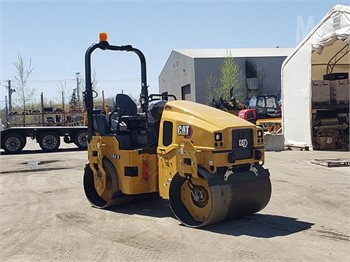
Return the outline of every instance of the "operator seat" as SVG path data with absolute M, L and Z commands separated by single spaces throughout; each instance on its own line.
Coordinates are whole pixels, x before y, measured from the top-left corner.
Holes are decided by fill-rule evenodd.
M 135 102 L 127 95 L 123 94 L 117 94 L 116 99 L 116 110 L 119 114 L 119 122 L 124 122 L 129 130 L 134 129 L 142 128 L 146 128 L 146 120 L 145 116 L 139 115 L 137 113 L 137 106 Z
M 116 99 L 115 110 L 118 114 L 118 123 L 116 135 L 118 140 L 120 144 L 120 148 L 126 150 L 137 149 L 141 149 L 146 147 L 154 142 L 153 135 L 147 124 L 147 120 L 145 114 L 137 114 L 137 107 L 135 103 L 128 95 L 122 94 L 117 94 Z

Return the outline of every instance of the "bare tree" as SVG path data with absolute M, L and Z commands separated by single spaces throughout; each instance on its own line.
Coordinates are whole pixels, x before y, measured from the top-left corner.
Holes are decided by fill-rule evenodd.
M 15 63 L 14 61 L 14 67 L 15 65 L 17 71 L 17 75 L 15 77 L 16 96 L 18 97 L 20 101 L 24 111 L 26 110 L 26 106 L 27 102 L 33 98 L 35 94 L 35 89 L 28 86 L 28 80 L 30 76 L 34 69 L 31 64 L 31 59 L 30 59 L 28 68 L 27 66 L 26 68 L 22 57 L 18 52 L 18 59 Z M 23 118 L 23 124 L 25 127 L 25 115 Z
M 217 77 L 211 74 L 210 74 L 206 77 L 205 81 L 206 85 L 205 84 L 204 95 L 204 101 L 202 101 L 206 104 L 210 104 L 212 100 L 212 99 L 216 98 L 217 93 L 219 86 L 219 82 Z
M 62 82 L 61 80 L 58 86 L 57 84 L 57 90 L 58 96 L 57 101 L 63 105 L 63 110 L 65 110 L 66 100 L 70 95 L 70 90 L 68 89 L 66 85 L 66 81 Z

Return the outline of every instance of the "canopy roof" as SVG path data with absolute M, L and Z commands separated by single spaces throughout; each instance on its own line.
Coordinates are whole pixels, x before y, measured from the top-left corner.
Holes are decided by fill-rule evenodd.
M 283 130 L 285 138 L 287 144 L 292 144 L 312 147 L 312 93 L 311 84 L 312 80 L 323 80 L 323 75 L 327 73 L 327 66 L 330 62 L 338 60 L 333 68 L 333 72 L 350 72 L 350 53 L 342 52 L 349 48 L 350 40 L 350 6 L 336 5 L 328 12 L 286 59 L 282 66 L 282 79 L 281 84 L 282 88 L 283 110 Z
M 350 6 L 337 5 L 332 8 L 316 27 L 313 33 L 312 49 L 317 52 L 321 53 L 324 47 L 331 46 L 338 40 L 344 41 L 344 44 L 350 44 Z

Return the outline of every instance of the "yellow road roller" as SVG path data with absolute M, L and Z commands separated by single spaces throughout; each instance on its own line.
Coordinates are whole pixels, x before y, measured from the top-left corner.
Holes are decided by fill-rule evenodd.
M 167 94 L 148 94 L 146 74 L 146 60 L 143 53 L 130 45 L 120 46 L 110 45 L 106 33 L 100 33 L 100 42 L 88 48 L 85 55 L 85 70 L 86 88 L 84 98 L 88 121 L 88 162 L 85 167 L 83 181 L 86 196 L 93 207 L 106 208 L 131 202 L 154 194 L 169 200 L 171 210 L 179 221 L 186 226 L 197 228 L 229 219 L 253 214 L 261 210 L 268 204 L 271 194 L 270 172 L 263 167 L 264 159 L 264 151 L 263 130 L 253 124 L 224 111 L 190 101 L 176 100 L 175 96 Z M 101 111 L 94 109 L 94 93 L 91 76 L 91 55 L 96 49 L 118 51 L 133 52 L 138 56 L 141 64 L 141 80 L 140 109 L 130 97 L 124 94 L 116 94 L 114 109 L 107 115 Z

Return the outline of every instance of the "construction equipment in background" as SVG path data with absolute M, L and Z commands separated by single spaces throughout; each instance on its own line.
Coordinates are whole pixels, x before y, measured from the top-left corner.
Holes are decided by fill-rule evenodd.
M 86 196 L 93 206 L 99 208 L 107 208 L 131 202 L 150 195 L 156 195 L 169 200 L 171 209 L 178 220 L 184 225 L 196 228 L 233 218 L 253 214 L 260 211 L 268 204 L 271 194 L 270 172 L 263 167 L 264 159 L 264 145 L 262 129 L 229 113 L 204 105 L 188 101 L 178 101 L 174 96 L 166 94 L 148 94 L 146 74 L 146 61 L 142 52 L 130 45 L 116 46 L 108 44 L 107 33 L 101 33 L 99 43 L 93 45 L 86 51 L 85 60 L 86 89 L 84 94 L 88 123 L 88 162 L 85 167 L 83 183 Z M 138 113 L 136 103 L 126 94 L 117 94 L 115 107 L 108 117 L 98 110 L 94 110 L 93 93 L 91 79 L 91 56 L 95 49 L 132 52 L 138 56 L 141 63 L 141 89 L 140 100 L 142 113 Z
M 268 118 L 276 118 L 281 117 L 281 108 L 278 102 L 278 100 L 276 96 L 272 95 L 263 95 L 256 97 L 252 97 L 249 102 L 249 108 L 251 109 L 255 109 L 256 111 L 256 115 L 257 119 Z
M 254 97 L 250 99 L 248 109 L 244 109 L 238 112 L 238 116 L 244 119 L 257 125 L 262 127 L 265 132 L 274 133 L 279 133 L 282 131 L 282 127 L 281 108 L 279 104 L 276 96 L 272 95 L 261 95 L 263 96 Z
M 313 114 L 312 124 L 313 128 L 313 141 L 314 149 L 327 150 L 332 150 L 336 149 L 345 150 L 349 150 L 349 125 L 348 112 L 340 112 L 336 110 L 319 110 Z
M 339 60 L 348 53 L 350 52 L 349 45 L 345 45 L 342 49 L 335 54 L 330 60 L 327 66 L 327 74 L 323 75 L 324 80 L 312 80 L 312 140 L 313 148 L 317 150 L 349 150 L 349 104 L 350 82 L 348 78 L 349 74 L 348 72 L 341 72 L 333 73 L 333 70 Z
M 230 91 L 230 99 L 227 101 L 225 98 L 221 97 L 220 98 L 216 100 L 213 98 L 210 104 L 210 106 L 214 107 L 221 110 L 228 112 L 237 116 L 240 111 L 246 108 L 246 105 L 236 100 L 234 96 L 233 95 L 233 88 L 231 88 Z

